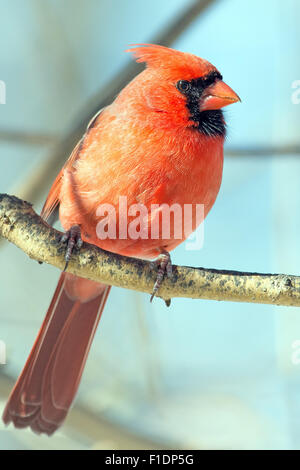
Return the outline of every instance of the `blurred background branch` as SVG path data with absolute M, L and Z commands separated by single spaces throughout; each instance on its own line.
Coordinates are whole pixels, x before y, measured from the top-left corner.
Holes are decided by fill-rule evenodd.
M 70 434 L 79 437 L 85 441 L 90 441 L 94 450 L 108 449 L 115 450 L 127 450 L 132 449 L 136 450 L 143 449 L 171 449 L 173 448 L 167 440 L 164 442 L 141 436 L 140 435 L 106 419 L 99 414 L 92 413 L 86 406 L 75 403 L 71 413 L 68 416 L 64 425 Z M 9 394 L 15 383 L 15 379 L 9 376 L 4 373 L 0 373 L 0 400 L 5 402 Z M 29 442 L 33 433 L 23 431 L 22 436 L 26 443 L 26 436 Z

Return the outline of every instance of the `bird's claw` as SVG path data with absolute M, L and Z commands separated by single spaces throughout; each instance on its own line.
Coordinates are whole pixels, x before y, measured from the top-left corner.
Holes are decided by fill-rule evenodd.
M 64 235 L 62 235 L 61 240 L 62 243 L 67 243 L 67 247 L 65 255 L 65 259 L 66 263 L 64 269 L 65 272 L 67 268 L 73 252 L 74 248 L 76 248 L 79 250 L 82 246 L 83 242 L 81 236 L 81 232 L 80 227 L 79 225 L 75 225 L 70 228 L 70 229 L 66 231 Z
M 157 276 L 153 289 L 152 294 L 150 300 L 151 303 L 152 301 L 160 287 L 165 276 L 166 274 L 168 278 L 172 278 L 172 266 L 170 254 L 166 251 L 163 251 L 153 263 L 153 265 L 155 265 L 158 267 Z M 166 305 L 169 306 L 171 301 L 169 299 L 167 302 L 166 300 Z

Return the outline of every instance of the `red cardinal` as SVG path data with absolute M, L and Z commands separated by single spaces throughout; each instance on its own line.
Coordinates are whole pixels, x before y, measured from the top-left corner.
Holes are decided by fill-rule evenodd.
M 131 49 L 138 62 L 146 62 L 147 67 L 123 89 L 112 104 L 97 114 L 54 182 L 41 214 L 46 220 L 59 204 L 60 221 L 66 232 L 64 239 L 67 243 L 66 259 L 69 260 L 74 245 L 80 246 L 83 240 L 115 253 L 144 258 L 154 258 L 160 255 L 158 278 L 154 292 L 158 289 L 165 270 L 170 273 L 169 252 L 185 239 L 188 234 L 176 239 L 172 225 L 169 238 L 163 238 L 161 230 L 158 237 L 134 238 L 119 236 L 120 221 L 124 216 L 118 205 L 119 196 L 127 197 L 127 207 L 141 203 L 151 212 L 151 204 L 180 204 L 203 204 L 205 217 L 214 203 L 220 187 L 222 176 L 225 124 L 221 108 L 240 99 L 222 80 L 222 76 L 212 64 L 196 56 L 156 45 L 138 45 Z M 61 425 L 67 414 L 76 393 L 95 331 L 109 293 L 110 287 L 63 272 L 61 276 L 45 319 L 26 364 L 10 396 L 3 415 L 4 424 L 12 422 L 17 428 L 29 427 L 36 432 L 50 435 Z M 99 219 L 98 208 L 110 203 L 116 207 L 116 237 L 100 239 L 97 230 Z M 149 226 L 152 215 L 143 218 L 139 228 L 142 232 Z M 195 230 L 199 221 L 192 215 L 191 230 Z M 128 226 L 133 219 L 128 217 Z

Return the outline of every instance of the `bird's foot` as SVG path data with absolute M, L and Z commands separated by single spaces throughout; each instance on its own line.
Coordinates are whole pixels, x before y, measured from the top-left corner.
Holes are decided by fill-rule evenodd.
M 75 225 L 65 232 L 65 233 L 61 238 L 62 243 L 67 243 L 67 247 L 65 255 L 65 259 L 66 263 L 64 269 L 65 272 L 67 268 L 74 248 L 80 249 L 82 246 L 83 242 L 81 236 L 81 230 L 79 225 Z
M 171 258 L 169 252 L 165 251 L 163 251 L 154 262 L 153 264 L 154 264 L 158 267 L 157 276 L 153 289 L 152 294 L 150 300 L 151 303 L 152 301 L 160 287 L 165 276 L 166 274 L 168 278 L 172 278 L 172 267 Z M 170 299 L 166 301 L 166 306 L 170 306 L 171 301 Z

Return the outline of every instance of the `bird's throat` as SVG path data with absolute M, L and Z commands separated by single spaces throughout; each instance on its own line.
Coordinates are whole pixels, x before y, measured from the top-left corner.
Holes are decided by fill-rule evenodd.
M 191 119 L 195 122 L 194 127 L 200 132 L 206 136 L 211 137 L 217 137 L 215 136 L 225 137 L 226 133 L 226 127 L 222 110 L 210 110 L 199 112 L 199 103 L 194 103 L 188 101 L 187 106 L 189 110 Z

